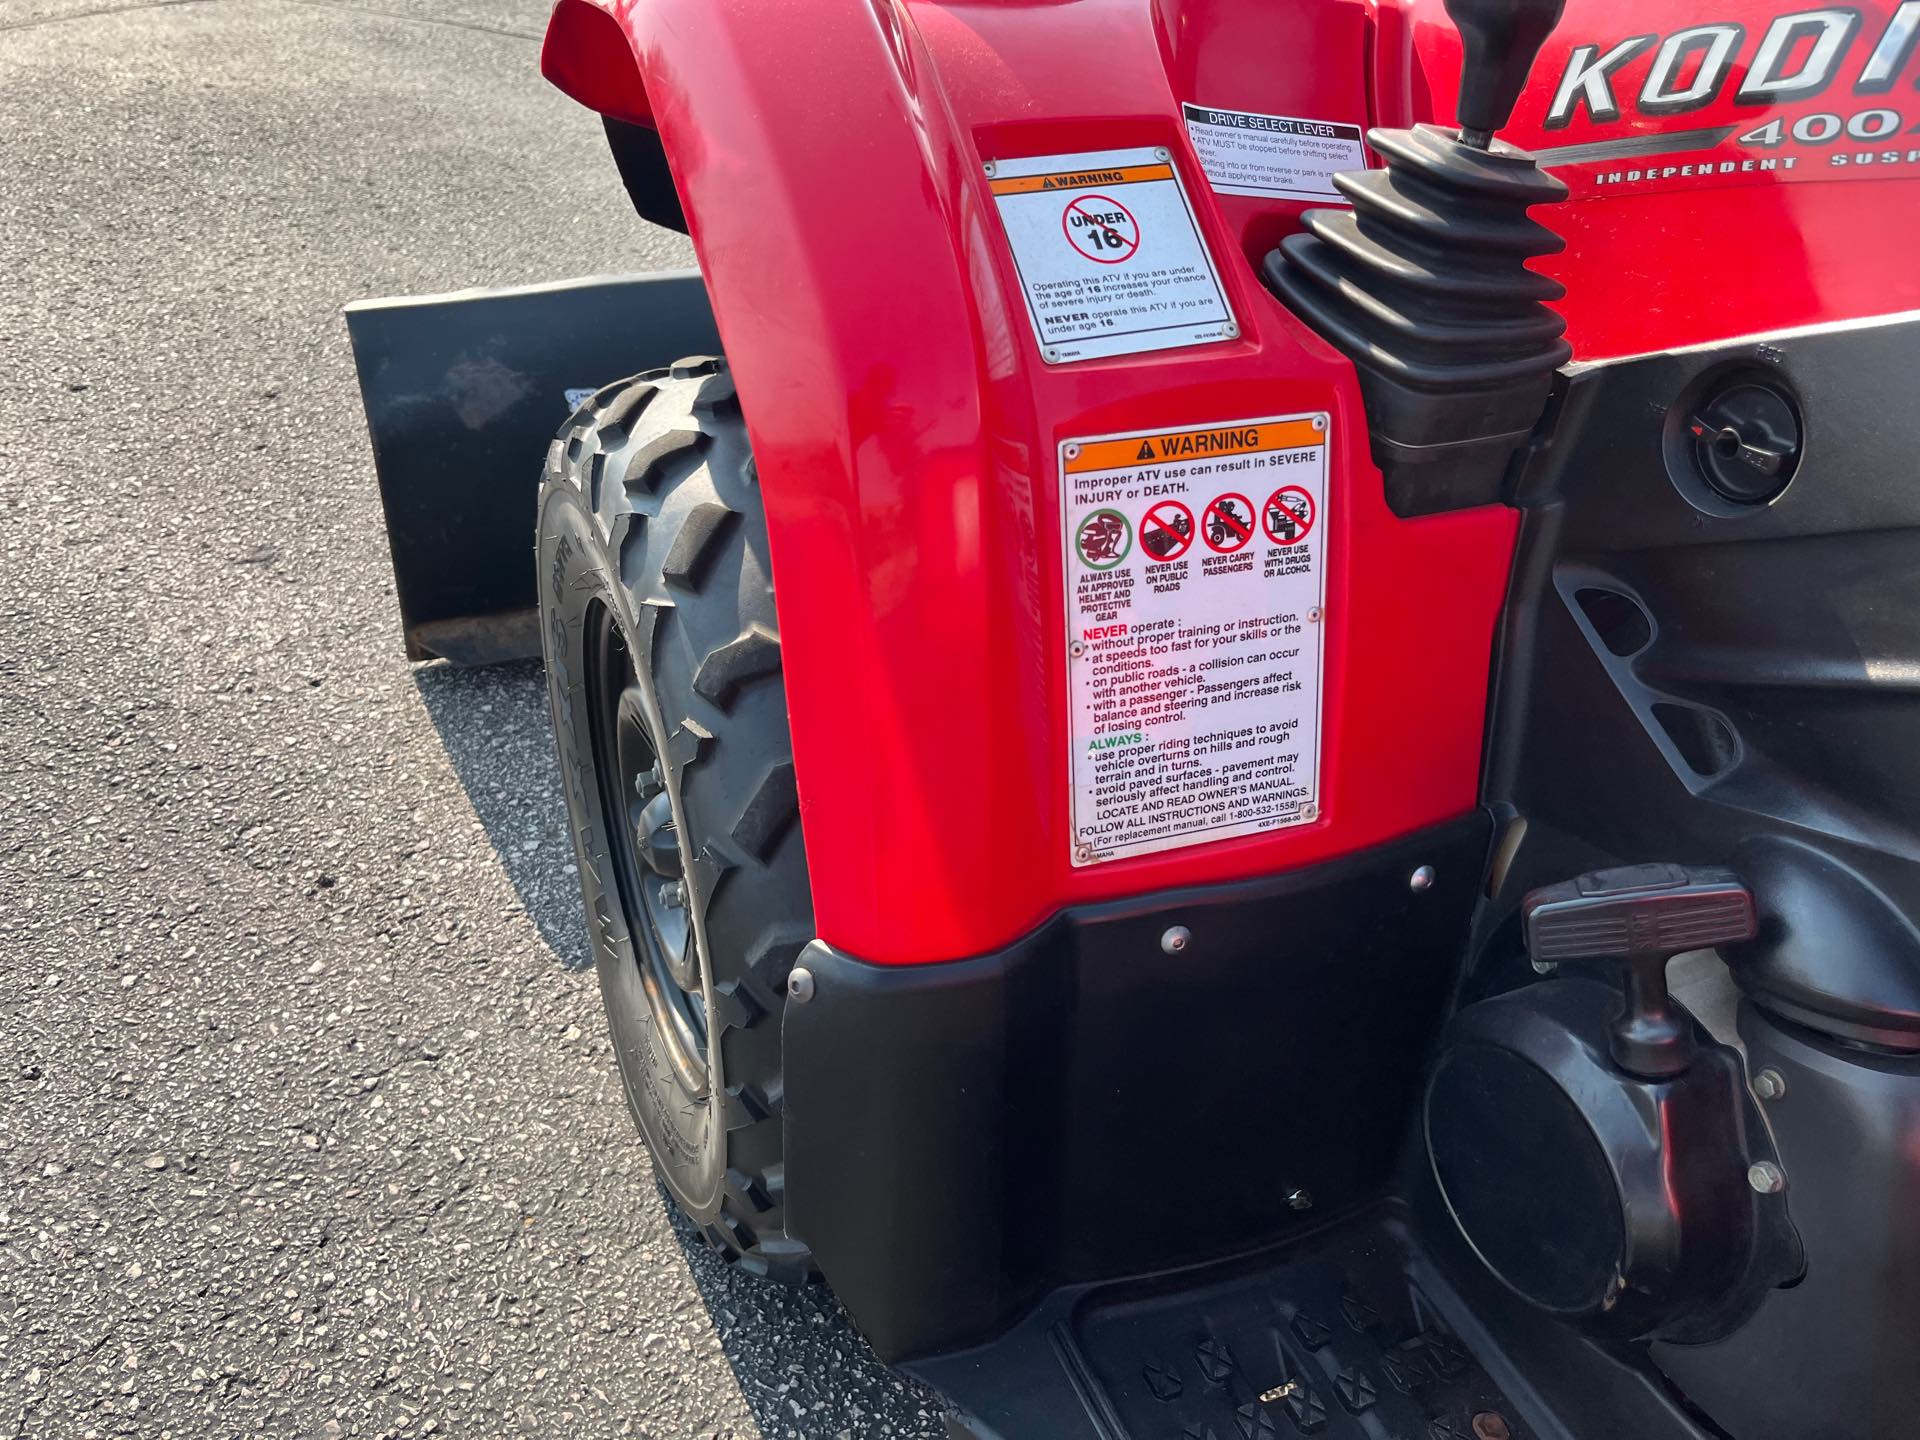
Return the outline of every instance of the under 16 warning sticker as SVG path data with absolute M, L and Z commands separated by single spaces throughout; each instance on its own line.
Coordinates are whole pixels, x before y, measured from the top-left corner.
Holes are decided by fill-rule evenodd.
M 1073 843 L 1076 866 L 1300 824 L 1317 816 L 1326 486 L 1328 433 L 1323 415 L 1295 415 L 1174 431 L 1135 432 L 1065 441 L 1060 452 L 1066 554 Z
M 1043 357 L 1052 363 L 1177 347 L 1230 338 L 1239 332 L 1174 164 L 1165 149 L 1139 148 L 991 162 L 990 181 Z

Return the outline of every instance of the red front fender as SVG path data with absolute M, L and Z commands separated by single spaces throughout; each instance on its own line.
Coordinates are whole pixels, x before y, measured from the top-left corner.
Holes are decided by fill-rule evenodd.
M 627 123 L 652 126 L 653 118 L 641 72 L 616 12 L 628 8 L 615 4 L 603 6 L 592 0 L 557 0 L 545 35 L 541 57 L 542 75 L 569 97 L 604 116 Z
M 1389 513 L 1370 459 L 1353 371 L 1270 298 L 1243 257 L 1301 208 L 1211 195 L 1180 127 L 1174 88 L 1206 63 L 1218 89 L 1281 75 L 1293 114 L 1365 121 L 1365 18 L 1359 6 L 1205 6 L 1241 26 L 1203 57 L 1138 0 L 1018 5 L 819 4 L 782 0 L 561 0 L 543 63 L 548 75 L 585 102 L 654 124 L 662 137 L 744 401 L 766 496 L 803 817 L 822 938 L 870 961 L 917 962 L 979 954 L 1011 940 L 1063 905 L 1291 869 L 1462 814 L 1474 806 L 1491 638 L 1505 585 L 1515 516 L 1491 507 L 1406 522 Z M 1316 411 L 1333 417 L 1320 818 L 1286 830 L 1078 869 L 1069 857 L 1066 628 L 1055 451 L 1064 437 Z M 1041 362 L 982 171 L 983 159 L 1165 145 L 1179 164 L 1242 332 L 1233 341 L 1051 368 Z M 630 50 L 610 49 L 615 20 Z

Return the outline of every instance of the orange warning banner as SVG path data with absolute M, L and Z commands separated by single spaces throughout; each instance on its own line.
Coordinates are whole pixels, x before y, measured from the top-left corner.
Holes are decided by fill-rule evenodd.
M 1183 430 L 1086 443 L 1066 459 L 1065 468 L 1068 474 L 1169 464 L 1187 460 L 1312 447 L 1325 444 L 1325 433 L 1306 418 L 1280 421 Z
M 991 190 L 996 196 L 1063 190 L 1074 190 L 1173 179 L 1173 170 L 1171 164 L 1145 164 L 1002 178 L 991 181 Z

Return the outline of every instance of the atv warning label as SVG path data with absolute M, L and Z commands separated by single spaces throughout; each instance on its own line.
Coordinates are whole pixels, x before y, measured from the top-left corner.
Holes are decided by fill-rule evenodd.
M 1067 607 L 1073 864 L 1080 866 L 1305 823 L 1317 817 L 1328 429 L 1325 416 L 1310 413 L 1172 431 L 1135 432 L 1065 441 L 1060 448 Z
M 1348 203 L 1331 182 L 1335 173 L 1365 169 L 1367 165 L 1360 127 L 1355 125 L 1186 104 L 1182 107 L 1190 138 L 1211 186 L 1218 193 L 1344 204 Z
M 1223 288 L 1174 165 L 1165 149 L 1141 148 L 990 162 L 990 182 L 1043 358 L 1050 364 L 1191 345 L 1229 338 L 1239 334 Z

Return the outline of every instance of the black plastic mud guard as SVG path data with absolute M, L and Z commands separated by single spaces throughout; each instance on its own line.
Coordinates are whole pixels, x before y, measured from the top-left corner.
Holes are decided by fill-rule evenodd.
M 718 353 L 719 341 L 704 286 L 697 270 L 630 276 L 596 277 L 526 287 L 356 302 L 345 308 L 375 458 L 409 658 L 482 664 L 539 655 L 533 546 L 537 490 L 546 448 L 575 405 L 568 397 L 690 354 Z
M 1489 821 L 1481 812 L 1355 856 L 1281 876 L 1069 910 L 1001 953 L 948 964 L 891 968 L 866 964 L 817 943 L 803 954 L 815 993 L 785 1010 L 788 1221 L 882 1357 L 894 1360 L 987 1340 L 1058 1286 L 1144 1273 L 1251 1251 L 1378 1195 L 1392 1171 L 1430 1040 L 1440 1021 L 1485 865 Z M 1172 954 L 1162 940 L 1177 925 L 1191 936 Z M 1426 864 L 1437 878 L 1422 890 L 1408 882 Z

